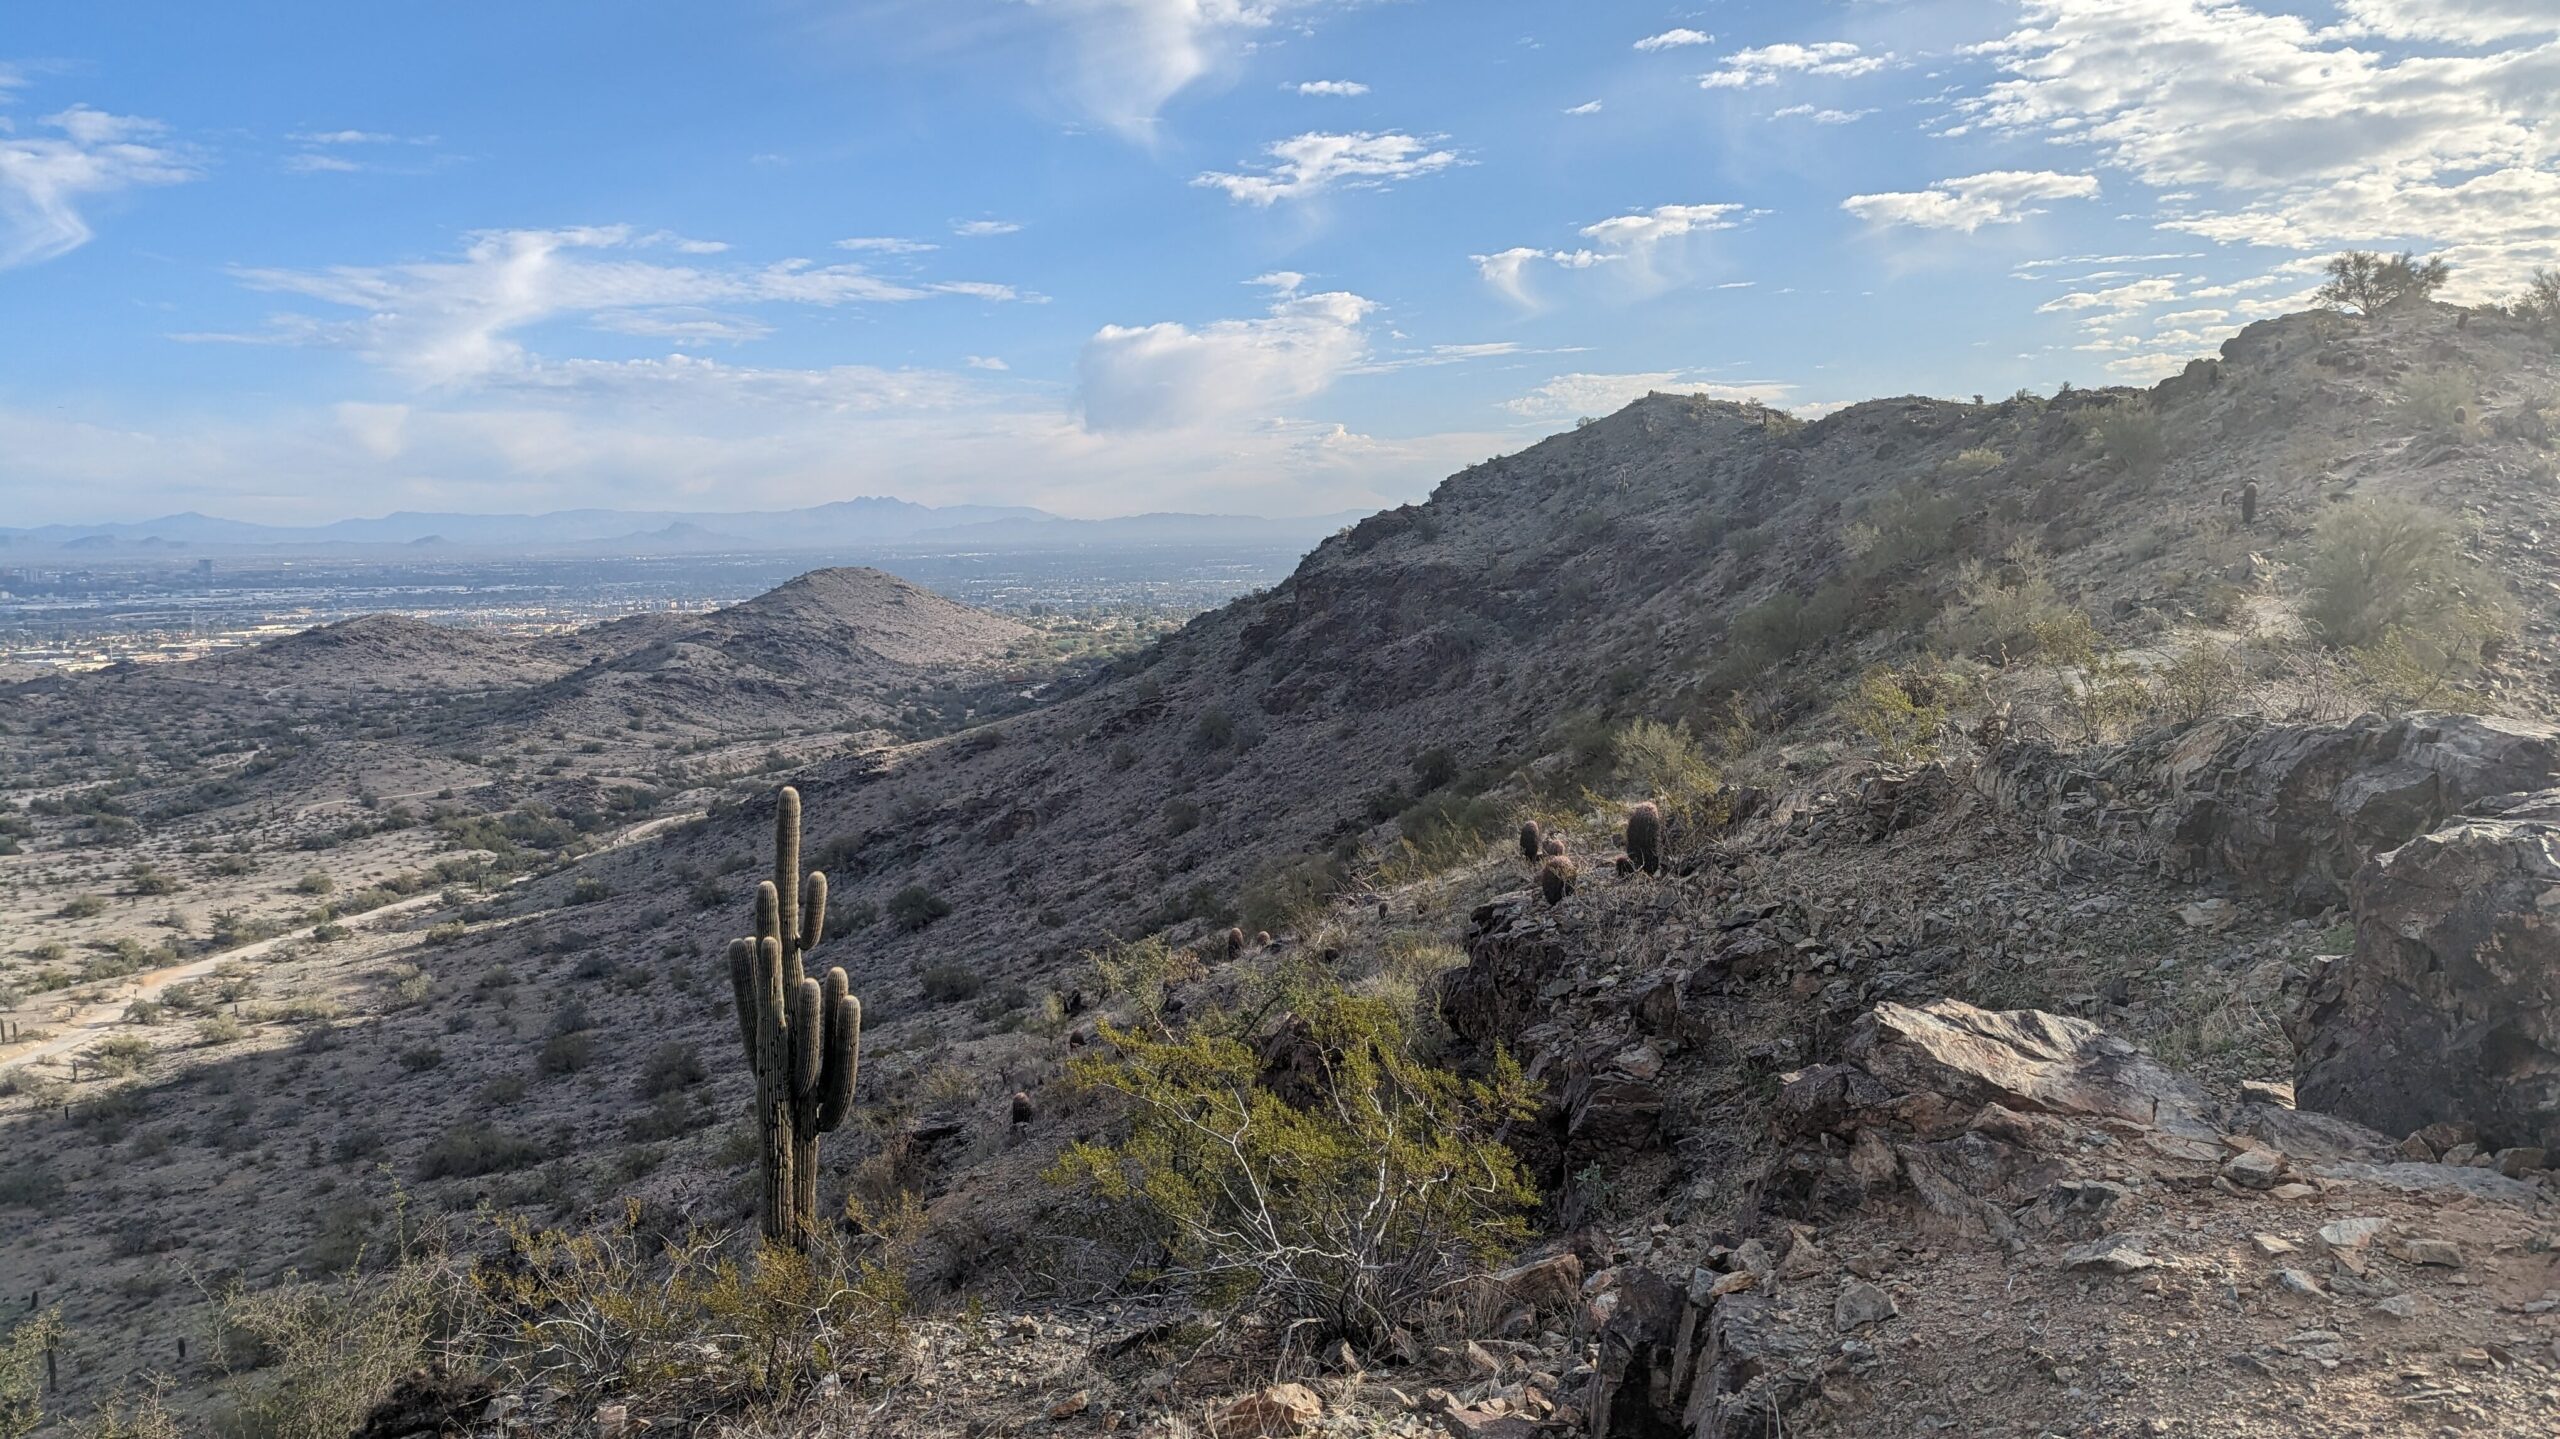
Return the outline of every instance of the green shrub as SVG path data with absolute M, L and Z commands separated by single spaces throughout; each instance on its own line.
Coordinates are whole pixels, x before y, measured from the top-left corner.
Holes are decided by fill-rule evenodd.
M 1952 542 L 1962 513 L 1961 504 L 1916 482 L 1905 482 L 1869 503 L 1860 519 L 1845 528 L 1842 541 L 1869 575 L 1886 575 L 1923 565 L 1943 555 Z
M 2478 385 L 2469 372 L 2451 368 L 2416 371 L 2401 381 L 2395 412 L 2418 433 L 2442 439 L 2468 438 L 2477 431 Z
M 58 1310 L 48 1310 L 17 1323 L 0 1342 L 0 1439 L 23 1439 L 44 1426 L 43 1405 L 47 1369 L 46 1355 L 60 1345 L 64 1331 Z
M 1875 746 L 1879 757 L 1890 763 L 1905 764 L 1923 760 L 1935 753 L 1938 732 L 1946 717 L 1944 708 L 1917 699 L 1892 669 L 1879 667 L 1866 672 L 1843 710 L 1848 721 Z
M 2201 639 L 2180 650 L 2155 675 L 2160 706 L 2169 718 L 2190 722 L 2228 709 L 2237 701 L 2248 673 L 2235 647 Z
M 1666 814 L 1694 822 L 1709 815 L 1723 789 L 1720 774 L 1700 749 L 1686 723 L 1666 725 L 1646 718 L 1630 722 L 1616 737 L 1615 752 L 1619 773 L 1635 791 L 1655 801 Z
M 2476 660 L 2482 642 L 2513 629 L 2513 606 L 2498 589 L 2496 579 L 2463 555 L 2460 532 L 2450 519 L 2409 503 L 2385 500 L 2333 507 L 2318 523 L 2308 569 L 2304 618 L 2316 636 L 2332 648 L 2357 649 L 2372 646 L 2397 631 L 2401 644 L 2435 650 L 2451 665 Z
M 2098 452 L 2119 471 L 2136 476 L 2147 476 L 2157 470 L 2167 454 L 2165 424 L 2147 398 L 2119 401 L 2097 412 L 2087 423 L 2087 433 Z
M 449 1127 L 430 1143 L 418 1160 L 417 1171 L 421 1179 L 470 1178 L 523 1168 L 543 1158 L 541 1147 L 525 1137 L 497 1128 L 482 1120 L 466 1120 Z
M 1300 928 L 1305 920 L 1322 911 L 1342 886 L 1346 875 L 1342 862 L 1327 854 L 1267 862 L 1244 883 L 1239 900 L 1240 924 L 1249 931 L 1262 930 L 1277 933 Z
M 1165 1274 L 1216 1308 L 1316 1320 L 1310 1340 L 1380 1341 L 1525 1240 L 1537 1196 L 1519 1159 L 1496 1136 L 1537 1114 L 1536 1091 L 1506 1053 L 1485 1081 L 1469 1081 L 1421 1062 L 1397 1006 L 1327 986 L 1294 1006 L 1306 1046 L 1324 1059 L 1298 1105 L 1260 1084 L 1264 1066 L 1254 1048 L 1239 1038 L 1197 1030 L 1177 1039 L 1103 1027 L 1103 1049 L 1071 1062 L 1072 1083 L 1119 1096 L 1129 1111 L 1129 1132 L 1115 1143 L 1077 1142 L 1048 1173 L 1055 1183 L 1088 1186 L 1167 1255 Z
M 335 887 L 335 881 L 330 875 L 319 871 L 311 871 L 303 875 L 293 887 L 297 893 L 314 896 L 324 896 L 332 893 Z
M 587 1067 L 593 1057 L 594 1043 L 591 1035 L 584 1032 L 555 1033 L 547 1037 L 537 1055 L 537 1071 L 547 1077 L 559 1077 L 575 1073 Z
M 926 1000 L 937 1003 L 962 1002 L 976 997 L 984 987 L 984 978 L 968 966 L 954 962 L 944 962 L 925 967 L 920 975 L 923 996 Z
M 2351 250 L 2333 257 L 2326 269 L 2328 278 L 2315 293 L 2317 303 L 2334 307 L 2353 308 L 2369 318 L 2393 302 L 2410 296 L 2429 297 L 2449 279 L 2449 268 L 2440 257 L 2417 263 L 2409 251 L 2390 258 L 2376 253 Z
M 2063 599 L 2052 580 L 2049 561 L 2032 545 L 2022 542 L 2011 547 L 1999 568 L 1969 558 L 1959 566 L 1955 596 L 1934 625 L 1939 643 L 1956 653 L 2002 665 L 2033 659 L 2063 664 L 2084 664 L 2098 651 L 2099 635 L 2085 611 Z
M 911 883 L 897 891 L 886 904 L 886 912 L 902 928 L 911 932 L 919 931 L 953 912 L 953 905 L 920 883 Z
M 104 899 L 91 895 L 81 895 L 69 900 L 57 910 L 57 917 L 73 920 L 83 920 L 96 917 L 105 911 L 106 905 Z

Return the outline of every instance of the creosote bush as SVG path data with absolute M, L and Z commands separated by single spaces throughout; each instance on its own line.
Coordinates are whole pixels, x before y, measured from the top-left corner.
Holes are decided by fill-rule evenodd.
M 1874 746 L 1880 758 L 1893 765 L 1923 761 L 1935 753 L 1938 730 L 1947 717 L 1945 708 L 1917 696 L 1905 677 L 1888 668 L 1880 667 L 1865 672 L 1843 710 L 1847 719 Z
M 2364 649 L 2395 635 L 2402 646 L 2435 653 L 2447 668 L 2476 660 L 2482 642 L 2513 629 L 2513 606 L 2499 590 L 2496 579 L 2462 553 L 2460 531 L 2448 518 L 2405 502 L 2377 501 L 2333 507 L 2315 530 L 2303 616 L 2315 634 L 2333 649 Z
M 1524 1241 L 1536 1194 L 1517 1156 L 1495 1137 L 1501 1127 L 1536 1114 L 1536 1090 L 1506 1053 L 1498 1056 L 1488 1080 L 1467 1080 L 1417 1059 L 1405 1016 L 1389 1001 L 1357 997 L 1329 984 L 1302 995 L 1292 1007 L 1307 1051 L 1318 1058 L 1311 1091 L 1294 1105 L 1260 1083 L 1263 1064 L 1246 1038 L 1201 1027 L 1175 1038 L 1102 1027 L 1103 1049 L 1071 1063 L 1070 1079 L 1083 1089 L 1118 1095 L 1128 1108 L 1129 1133 L 1114 1143 L 1078 1142 L 1048 1172 L 1054 1183 L 1088 1186 L 1110 1203 L 1129 1206 L 1168 1256 L 1164 1275 L 1221 1309 L 1316 1320 L 1309 1338 L 1370 1342 L 1419 1322 L 1432 1302 Z

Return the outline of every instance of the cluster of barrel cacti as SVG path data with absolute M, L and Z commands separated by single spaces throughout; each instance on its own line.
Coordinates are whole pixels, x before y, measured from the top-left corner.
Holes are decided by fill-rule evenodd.
M 1536 820 L 1525 820 L 1519 828 L 1517 839 L 1520 856 L 1535 865 L 1534 883 L 1548 905 L 1558 904 L 1576 888 L 1580 873 L 1560 834 L 1545 831 Z M 1624 851 L 1611 862 L 1618 875 L 1659 874 L 1663 868 L 1664 819 L 1658 804 L 1645 800 L 1627 811 L 1624 830 Z
M 858 1069 L 861 1008 L 842 967 L 831 968 L 822 980 L 806 975 L 804 957 L 823 937 L 828 887 L 823 873 L 800 874 L 801 804 L 797 789 L 784 787 L 777 798 L 775 876 L 757 886 L 754 935 L 731 941 L 728 958 L 742 1039 L 756 1082 L 756 1114 L 759 1130 L 759 1212 L 763 1236 L 770 1242 L 804 1246 L 817 1227 L 818 1139 L 841 1125 L 850 1107 Z

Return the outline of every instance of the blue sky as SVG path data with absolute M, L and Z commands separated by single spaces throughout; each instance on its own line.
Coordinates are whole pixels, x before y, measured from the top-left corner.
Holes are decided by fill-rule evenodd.
M 877 493 L 1098 515 L 1167 508 L 1298 515 L 1419 499 L 1440 476 L 1658 388 L 1757 398 L 1809 412 L 1876 394 L 1960 395 L 2156 379 L 2253 319 L 2303 305 L 2320 259 L 2345 244 L 2447 252 L 2458 298 L 2498 297 L 2560 253 L 2560 7 L 2542 0 L 1818 0 L 1673 5 L 1435 0 L 772 0 L 402 5 L 134 3 L 12 6 L 0 56 L 0 524 L 143 517 L 182 508 L 286 522 L 407 509 L 535 510 L 579 505 L 773 507 Z

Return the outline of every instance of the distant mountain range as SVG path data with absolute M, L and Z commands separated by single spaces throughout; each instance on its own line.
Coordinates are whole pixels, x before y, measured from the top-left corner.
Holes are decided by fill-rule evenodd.
M 423 553 L 441 550 L 541 552 L 599 555 L 707 554 L 746 551 L 810 551 L 900 547 L 1037 549 L 1184 544 L 1256 546 L 1308 545 L 1364 516 L 1363 511 L 1278 521 L 1250 516 L 1156 513 L 1101 520 L 1066 519 L 1034 508 L 972 505 L 932 506 L 886 497 L 863 497 L 799 509 L 737 512 L 585 509 L 526 515 L 408 512 L 308 526 L 263 525 L 188 512 L 145 521 L 0 529 L 0 557 L 40 552 L 200 551 L 402 546 Z

